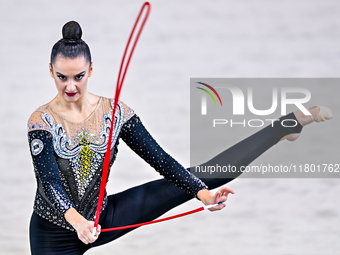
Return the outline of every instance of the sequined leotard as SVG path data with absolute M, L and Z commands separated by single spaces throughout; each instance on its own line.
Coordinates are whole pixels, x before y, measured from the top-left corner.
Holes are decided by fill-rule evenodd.
M 64 214 L 69 208 L 73 207 L 88 220 L 94 220 L 95 211 L 98 201 L 99 190 L 104 158 L 108 140 L 109 129 L 111 124 L 113 100 L 101 97 L 94 111 L 84 122 L 74 123 L 67 120 L 53 111 L 48 105 L 38 108 L 32 115 L 28 123 L 28 135 L 37 183 L 37 188 L 34 206 L 34 211 L 40 216 L 57 225 L 67 229 L 74 230 L 70 224 L 64 219 Z M 194 196 L 200 189 L 207 188 L 205 184 L 191 174 L 160 148 L 146 132 L 139 118 L 132 109 L 122 102 L 119 101 L 115 116 L 116 118 L 112 141 L 111 167 L 116 157 L 119 136 L 137 153 L 165 177 L 181 188 L 186 190 Z M 102 211 L 107 206 L 107 196 L 105 195 Z
M 93 220 L 98 199 L 100 180 L 112 113 L 112 100 L 101 97 L 93 113 L 84 121 L 80 123 L 72 123 L 56 113 L 47 105 L 38 108 L 31 116 L 28 123 L 28 136 L 37 183 L 37 188 L 33 212 L 30 223 L 30 241 L 31 253 L 42 255 L 64 254 L 81 255 L 91 248 L 114 240 L 134 229 L 128 229 L 110 232 L 101 233 L 95 242 L 87 245 L 81 242 L 73 228 L 64 218 L 64 213 L 72 206 L 88 220 Z M 213 189 L 227 183 L 238 176 L 214 176 L 219 178 L 201 180 L 192 175 L 189 170 L 184 168 L 161 148 L 144 127 L 139 117 L 124 102 L 119 102 L 115 117 L 111 158 L 111 166 L 116 157 L 119 138 L 166 178 L 149 182 L 113 195 L 105 195 L 103 206 L 99 223 L 103 228 L 109 228 L 139 223 L 155 219 L 171 209 L 195 197 L 199 190 L 207 188 Z M 268 149 L 274 145 L 284 136 L 291 133 L 300 133 L 302 128 L 300 124 L 292 128 L 285 128 L 275 122 L 273 127 L 270 125 L 229 148 L 202 165 L 213 165 L 217 162 L 224 162 L 236 167 L 246 166 Z M 295 114 L 291 113 L 279 119 L 295 119 Z

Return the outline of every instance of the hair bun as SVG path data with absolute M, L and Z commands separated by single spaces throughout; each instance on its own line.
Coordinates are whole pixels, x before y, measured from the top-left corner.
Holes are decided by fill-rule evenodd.
M 82 30 L 79 24 L 75 21 L 69 21 L 63 26 L 62 31 L 63 39 L 68 43 L 76 43 L 81 42 L 82 32 Z

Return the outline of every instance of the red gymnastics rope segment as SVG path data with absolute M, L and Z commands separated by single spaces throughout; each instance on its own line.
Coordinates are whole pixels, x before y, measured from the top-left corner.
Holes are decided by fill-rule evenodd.
M 198 212 L 202 211 L 206 208 L 202 207 L 201 207 L 194 210 L 168 217 L 152 221 L 142 223 L 131 225 L 119 227 L 103 229 L 102 228 L 101 232 L 105 232 L 121 230 L 125 229 L 134 228 L 146 225 L 152 224 L 169 220 L 181 217 Z
M 217 204 L 213 204 L 198 208 L 190 211 L 172 216 L 160 219 L 142 223 L 125 226 L 111 228 L 103 229 L 102 228 L 101 232 L 105 232 L 121 230 L 125 229 L 134 228 L 142 226 L 156 223 L 166 221 L 177 218 L 181 217 L 195 213 L 212 208 L 219 205 L 223 203 L 224 202 L 218 202 Z
M 149 2 L 145 2 L 142 7 L 137 18 L 132 30 L 125 49 L 120 68 L 118 77 L 117 82 L 114 100 L 114 105 L 112 115 L 111 128 L 110 126 L 109 138 L 107 146 L 107 150 L 105 155 L 103 171 L 97 208 L 95 217 L 94 228 L 94 233 L 97 228 L 99 221 L 106 185 L 108 172 L 110 161 L 111 147 L 112 139 L 112 135 L 115 119 L 115 114 L 120 94 L 125 77 L 131 58 L 140 35 L 142 31 L 150 12 L 151 6 Z M 147 8 L 146 13 L 138 32 L 135 39 L 122 75 L 122 72 L 127 52 L 133 35 L 140 18 L 145 8 Z

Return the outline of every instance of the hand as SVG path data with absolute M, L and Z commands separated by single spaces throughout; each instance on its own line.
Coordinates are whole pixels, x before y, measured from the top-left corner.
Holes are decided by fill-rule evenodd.
M 210 211 L 214 211 L 223 209 L 226 205 L 222 202 L 225 202 L 227 200 L 228 196 L 229 192 L 230 193 L 234 194 L 234 191 L 226 187 L 223 187 L 220 189 L 213 195 L 212 200 L 213 202 L 210 204 L 215 204 L 221 202 L 223 203 L 219 205 L 209 209 Z
M 227 199 L 229 193 L 235 194 L 234 193 L 234 191 L 226 187 L 222 187 L 216 192 L 215 193 L 215 194 L 208 190 L 207 189 L 201 190 L 198 192 L 197 196 L 205 205 L 216 204 L 220 202 L 225 202 Z M 214 211 L 223 209 L 226 205 L 225 204 L 221 204 L 219 205 L 209 209 L 210 211 Z
M 97 240 L 99 235 L 101 231 L 101 227 L 99 224 L 95 234 L 96 235 L 93 235 L 94 223 L 93 221 L 89 221 L 87 220 L 73 208 L 71 208 L 66 211 L 65 215 L 65 219 L 73 226 L 77 233 L 78 237 L 83 243 L 87 244 L 92 243 Z
M 101 230 L 101 226 L 99 224 L 98 227 L 94 236 L 93 235 L 94 222 L 92 221 L 88 221 L 85 219 L 81 220 L 81 221 L 74 225 L 74 227 L 76 230 L 78 237 L 83 243 L 87 244 L 92 243 L 98 239 Z

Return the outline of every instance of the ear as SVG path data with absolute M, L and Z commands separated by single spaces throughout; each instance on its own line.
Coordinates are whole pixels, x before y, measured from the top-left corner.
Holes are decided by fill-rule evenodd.
M 49 69 L 51 77 L 54 78 L 53 71 L 53 69 L 51 63 L 49 63 Z
M 93 63 L 92 61 L 89 67 L 89 72 L 88 77 L 91 77 L 93 72 Z

